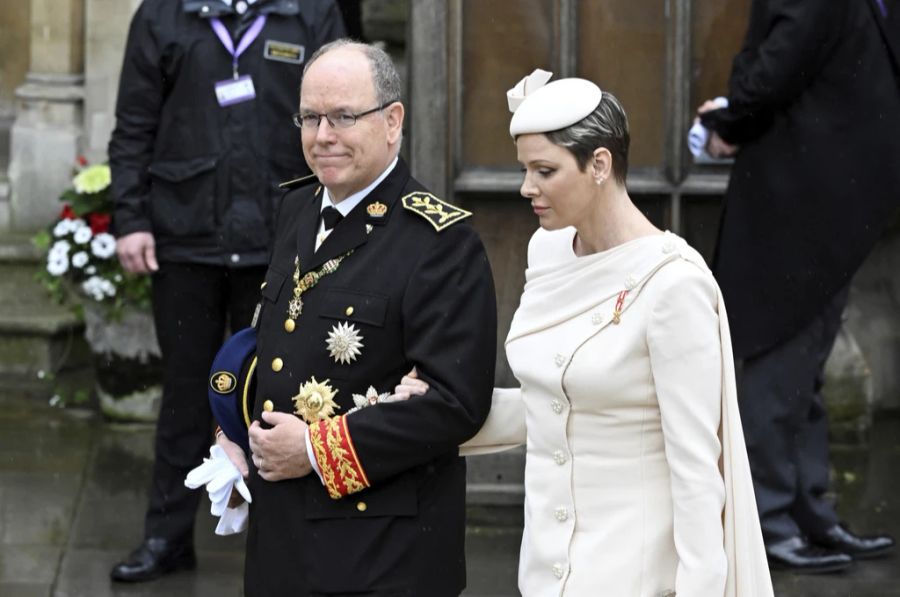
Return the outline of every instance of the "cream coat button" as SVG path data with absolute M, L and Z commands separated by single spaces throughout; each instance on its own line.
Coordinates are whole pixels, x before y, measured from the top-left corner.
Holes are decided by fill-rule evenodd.
M 563 578 L 564 572 L 563 565 L 559 563 L 555 563 L 552 567 L 553 574 L 559 579 Z
M 561 450 L 556 450 L 553 455 L 554 462 L 558 465 L 564 465 L 567 461 L 567 457 L 565 453 Z
M 557 367 L 561 367 L 565 364 L 566 360 L 566 357 L 562 354 L 558 354 L 554 357 L 554 361 L 557 366 Z
M 557 400 L 553 400 L 551 403 L 551 407 L 555 414 L 561 414 L 563 410 L 563 405 L 561 401 Z
M 603 323 L 604 319 L 603 315 L 600 313 L 594 313 L 591 318 L 591 322 L 595 325 L 599 325 Z
M 565 522 L 568 518 L 568 513 L 567 508 L 563 507 L 557 507 L 554 514 L 557 521 L 561 522 Z
M 637 284 L 637 280 L 632 275 L 628 275 L 625 279 L 624 283 L 627 290 L 631 290 L 634 289 Z

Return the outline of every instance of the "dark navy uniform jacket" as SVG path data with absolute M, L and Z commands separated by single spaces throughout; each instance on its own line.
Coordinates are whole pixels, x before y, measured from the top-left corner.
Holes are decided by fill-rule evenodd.
M 339 408 L 333 417 L 310 426 L 310 437 L 325 483 L 314 473 L 300 479 L 267 483 L 252 468 L 249 483 L 252 494 L 244 592 L 249 597 L 340 595 L 435 597 L 458 595 L 465 586 L 464 537 L 465 465 L 457 446 L 477 432 L 489 412 L 494 376 L 496 333 L 496 305 L 491 272 L 483 244 L 461 211 L 428 194 L 401 160 L 383 182 L 336 226 L 317 252 L 313 251 L 323 193 L 318 185 L 289 191 L 283 199 L 272 260 L 263 290 L 257 349 L 255 420 L 268 400 L 277 412 L 294 412 L 301 383 L 327 383 Z M 430 386 L 428 394 L 397 403 L 376 404 L 349 414 L 355 394 L 364 395 L 369 387 L 387 394 L 414 365 Z M 302 314 L 287 326 L 289 301 L 293 297 L 295 260 L 299 261 L 300 278 L 353 249 L 337 268 L 304 293 Z M 352 360 L 333 357 L 327 341 L 339 326 L 352 326 L 359 352 Z
M 344 35 L 343 23 L 333 0 L 258 0 L 241 19 L 221 0 L 144 0 L 133 17 L 126 47 L 116 109 L 117 124 L 109 146 L 113 196 L 115 201 L 114 226 L 117 237 L 142 230 L 154 233 L 159 260 L 234 266 L 266 265 L 279 192 L 278 183 L 309 172 L 302 156 L 298 130 L 291 124 L 291 114 L 297 111 L 303 64 L 321 45 Z M 238 58 L 239 75 L 251 75 L 257 98 L 221 108 L 215 93 L 215 82 L 232 78 L 232 58 L 213 31 L 209 17 L 217 16 L 238 39 L 254 16 L 266 13 L 268 21 L 256 39 Z

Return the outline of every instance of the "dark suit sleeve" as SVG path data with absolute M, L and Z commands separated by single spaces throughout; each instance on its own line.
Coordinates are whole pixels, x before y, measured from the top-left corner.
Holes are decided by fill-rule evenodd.
M 490 407 L 494 376 L 496 343 L 496 306 L 491 270 L 481 241 L 468 225 L 461 224 L 442 231 L 438 242 L 423 254 L 407 284 L 402 306 L 405 357 L 410 366 L 414 365 L 430 387 L 427 393 L 404 402 L 382 404 L 310 426 L 310 438 L 330 496 L 335 498 L 358 491 L 443 455 L 456 454 L 459 445 L 476 433 L 486 418 Z
M 127 41 L 116 106 L 116 126 L 112 134 L 108 149 L 112 178 L 111 192 L 114 202 L 114 226 L 116 235 L 120 237 L 138 231 L 151 231 L 151 224 L 147 212 L 148 207 L 149 183 L 147 169 L 151 162 L 164 94 L 160 52 L 155 34 L 145 13 L 146 2 L 137 11 L 132 21 Z
M 764 28 L 764 32 L 748 30 L 748 41 L 734 62 L 729 84 L 729 108 L 707 113 L 701 119 L 706 126 L 716 131 L 728 142 L 739 144 L 753 140 L 769 126 L 774 112 L 792 102 L 808 87 L 839 40 L 846 13 L 847 0 L 770 0 L 760 23 L 751 20 L 750 28 Z M 761 35 L 761 41 L 754 43 L 749 37 Z M 763 16 L 755 10 L 755 16 Z

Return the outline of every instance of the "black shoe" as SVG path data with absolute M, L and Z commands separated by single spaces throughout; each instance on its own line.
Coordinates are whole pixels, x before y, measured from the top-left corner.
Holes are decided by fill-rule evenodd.
M 860 559 L 873 558 L 885 555 L 894 549 L 895 542 L 894 538 L 885 534 L 881 535 L 863 536 L 854 534 L 841 524 L 829 528 L 822 536 L 811 537 L 813 541 L 818 545 L 843 552 Z
M 765 546 L 770 568 L 788 570 L 801 573 L 824 573 L 841 571 L 852 565 L 853 559 L 848 554 L 818 546 L 809 544 L 803 537 L 795 537 Z
M 196 557 L 192 546 L 179 543 L 177 544 L 161 538 L 151 538 L 146 540 L 123 561 L 116 564 L 110 573 L 110 578 L 115 581 L 130 582 L 139 582 L 153 579 L 176 570 L 191 569 L 196 568 Z

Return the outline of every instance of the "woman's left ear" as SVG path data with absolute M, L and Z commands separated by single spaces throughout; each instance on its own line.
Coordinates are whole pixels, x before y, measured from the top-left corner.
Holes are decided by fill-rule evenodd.
M 605 148 L 597 148 L 594 152 L 592 162 L 592 169 L 595 182 L 599 185 L 609 178 L 611 173 L 611 153 Z

